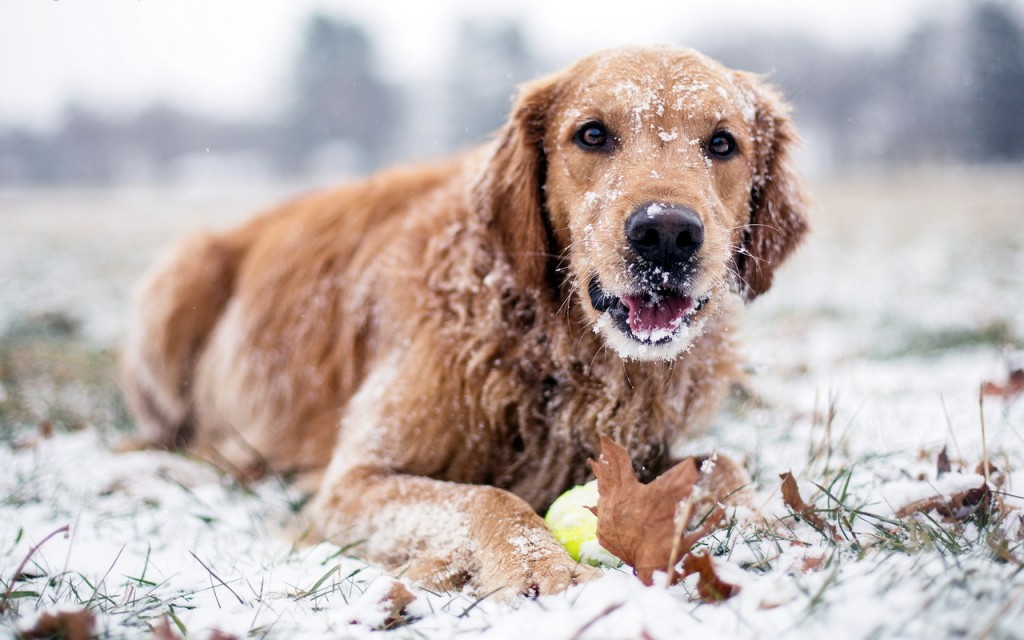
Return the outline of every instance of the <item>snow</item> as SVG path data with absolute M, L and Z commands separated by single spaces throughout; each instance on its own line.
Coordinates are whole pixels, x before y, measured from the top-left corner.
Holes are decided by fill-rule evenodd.
M 333 545 L 303 540 L 299 490 L 273 478 L 245 488 L 202 461 L 163 451 L 116 451 L 123 434 L 102 420 L 46 437 L 33 422 L 12 422 L 3 409 L 20 393 L 6 377 L 0 407 L 0 596 L 32 547 L 66 524 L 71 535 L 55 535 L 33 553 L 0 624 L 0 638 L 12 638 L 44 612 L 88 607 L 96 616 L 98 637 L 149 637 L 149 627 L 172 615 L 197 639 L 213 632 L 275 638 L 522 638 L 548 639 L 593 638 L 1016 637 L 1024 626 L 1024 587 L 1015 561 L 999 559 L 994 549 L 1004 540 L 1010 558 L 1024 559 L 1020 511 L 985 527 L 969 522 L 961 531 L 934 512 L 909 517 L 910 526 L 899 531 L 887 524 L 908 503 L 980 487 L 976 466 L 987 453 L 1003 475 L 1006 508 L 1024 509 L 1024 399 L 978 398 L 979 384 L 1001 379 L 1021 356 L 1024 323 L 1024 222 L 1018 214 L 1024 188 L 1020 175 L 993 172 L 851 179 L 815 185 L 818 203 L 811 240 L 776 277 L 774 289 L 751 305 L 740 336 L 754 399 L 732 399 L 710 430 L 687 441 L 679 454 L 719 453 L 743 464 L 754 479 L 751 505 L 730 512 L 738 524 L 704 539 L 722 579 L 740 586 L 738 595 L 720 604 L 700 603 L 693 576 L 673 587 L 645 587 L 624 569 L 603 568 L 604 576 L 558 595 L 503 603 L 462 592 L 431 592 L 409 585 L 416 600 L 406 608 L 406 620 L 392 620 L 385 599 L 396 579 Z M 226 224 L 246 210 L 248 201 L 217 209 L 165 194 L 134 198 L 44 194 L 0 196 L 6 226 L 0 246 L 0 332 L 39 311 L 66 311 L 81 320 L 86 343 L 107 346 L 121 336 L 131 281 L 165 239 L 204 219 Z M 792 470 L 804 500 L 821 509 L 838 508 L 846 519 L 838 542 L 795 517 L 781 500 L 779 474 Z M 42 385 L 27 403 L 43 417 L 57 388 Z M 935 458 L 945 445 L 952 471 L 939 475 Z M 76 403 L 89 402 L 89 386 L 73 388 Z M 86 224 L 84 214 L 95 210 L 103 225 Z
M 679 138 L 679 132 L 674 128 L 670 131 L 666 131 L 663 129 L 659 129 L 658 134 L 660 139 L 664 142 L 671 142 Z

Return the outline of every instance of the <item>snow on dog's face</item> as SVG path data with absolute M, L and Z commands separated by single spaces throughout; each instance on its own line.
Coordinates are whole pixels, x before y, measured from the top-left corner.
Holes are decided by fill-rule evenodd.
M 796 136 L 776 93 L 751 75 L 733 71 L 691 50 L 660 47 L 615 49 L 586 58 L 564 72 L 526 86 L 494 157 L 504 175 L 499 181 L 512 195 L 524 175 L 531 181 L 517 197 L 539 199 L 534 216 L 510 215 L 521 208 L 497 201 L 493 210 L 514 265 L 527 281 L 542 282 L 546 266 L 528 255 L 559 255 L 558 268 L 589 323 L 624 359 L 673 359 L 686 350 L 730 290 L 751 299 L 769 288 L 774 267 L 790 252 L 805 229 L 804 205 L 787 149 Z

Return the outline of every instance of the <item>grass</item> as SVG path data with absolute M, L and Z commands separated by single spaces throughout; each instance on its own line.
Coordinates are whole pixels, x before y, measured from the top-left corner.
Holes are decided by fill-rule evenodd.
M 9 440 L 18 430 L 31 429 L 68 431 L 80 429 L 88 425 L 100 425 L 120 431 L 131 429 L 131 422 L 117 386 L 115 373 L 116 355 L 113 350 L 90 345 L 81 338 L 77 321 L 70 315 L 59 313 L 49 313 L 23 319 L 13 324 L 0 338 L 0 425 L 7 427 L 0 431 L 0 441 Z
M 1024 341 L 1017 335 L 1013 322 L 1007 318 L 997 318 L 972 326 L 967 326 L 944 328 L 922 328 L 904 327 L 884 347 L 868 355 L 881 360 L 892 360 L 913 357 L 935 358 L 950 352 L 980 347 L 988 347 L 994 349 L 1019 349 L 1024 347 Z M 885 321 L 884 325 L 904 326 L 900 321 Z

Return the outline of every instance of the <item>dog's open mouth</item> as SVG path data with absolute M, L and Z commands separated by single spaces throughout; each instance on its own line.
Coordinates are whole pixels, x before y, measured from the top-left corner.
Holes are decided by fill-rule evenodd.
M 656 345 L 670 342 L 684 332 L 693 317 L 708 301 L 707 296 L 697 299 L 676 290 L 669 289 L 649 291 L 630 295 L 616 296 L 603 290 L 596 275 L 590 282 L 588 290 L 592 306 L 599 312 L 606 312 L 622 332 L 642 344 Z

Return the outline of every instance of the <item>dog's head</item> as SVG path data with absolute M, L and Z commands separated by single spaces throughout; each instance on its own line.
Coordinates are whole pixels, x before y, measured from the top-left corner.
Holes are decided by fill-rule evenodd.
M 501 135 L 487 169 L 476 190 L 479 206 L 497 233 L 523 287 L 556 286 L 576 299 L 586 319 L 623 358 L 670 359 L 685 351 L 729 290 L 751 299 L 769 289 L 775 267 L 791 252 L 806 228 L 800 183 L 791 166 L 790 148 L 797 137 L 777 93 L 750 74 L 733 71 L 691 50 L 662 47 L 617 49 L 587 57 L 565 71 L 525 86 Z

